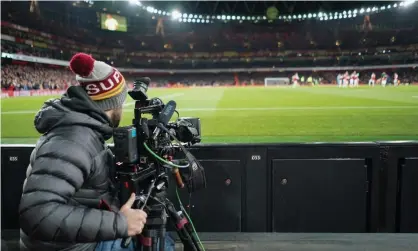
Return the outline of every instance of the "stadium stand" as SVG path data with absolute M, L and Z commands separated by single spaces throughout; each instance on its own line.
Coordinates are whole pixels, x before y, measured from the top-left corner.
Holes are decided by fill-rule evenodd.
M 298 22 L 284 23 L 278 26 L 265 26 L 254 24 L 211 24 L 200 30 L 197 24 L 180 27 L 172 22 L 165 22 L 165 35 L 155 34 L 155 20 L 144 24 L 145 27 L 131 26 L 132 32 L 114 34 L 92 27 L 93 20 L 84 20 L 76 17 L 83 15 L 86 10 L 81 8 L 75 8 L 74 13 L 78 25 L 72 25 L 71 20 L 58 18 L 56 11 L 45 9 L 41 18 L 25 9 L 19 9 L 19 13 L 4 12 L 2 23 L 2 51 L 67 60 L 74 52 L 81 51 L 90 53 L 96 58 L 118 66 L 125 66 L 147 68 L 174 68 L 240 67 L 269 66 L 281 67 L 310 66 L 345 66 L 387 64 L 404 64 L 416 62 L 418 57 L 418 38 L 409 34 L 417 34 L 416 22 L 413 18 L 413 12 L 409 12 L 397 18 L 397 23 L 391 23 L 390 12 L 372 16 L 376 24 L 371 31 L 363 30 L 361 18 L 325 22 Z M 22 16 L 28 17 L 21 20 Z

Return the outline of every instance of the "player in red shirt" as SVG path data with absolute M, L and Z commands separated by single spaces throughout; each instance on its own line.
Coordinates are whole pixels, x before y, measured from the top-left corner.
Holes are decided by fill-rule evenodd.
M 399 82 L 398 78 L 398 74 L 396 73 L 394 73 L 394 86 L 398 86 Z
M 354 70 L 350 76 L 350 87 L 353 87 L 354 86 L 355 76 L 355 72 Z
M 358 87 L 359 85 L 359 72 L 358 74 L 355 70 L 354 73 L 354 87 Z
M 344 74 L 343 81 L 343 87 L 347 87 L 349 82 L 350 77 L 348 72 L 347 70 Z

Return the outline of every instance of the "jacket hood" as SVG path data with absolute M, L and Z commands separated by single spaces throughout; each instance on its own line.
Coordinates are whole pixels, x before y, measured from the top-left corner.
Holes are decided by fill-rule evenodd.
M 45 102 L 40 111 L 36 114 L 34 123 L 36 128 L 39 133 L 44 134 L 57 127 L 69 126 L 76 125 L 88 127 L 99 133 L 106 140 L 112 137 L 113 129 L 110 121 L 107 115 L 94 103 L 83 89 L 79 86 L 71 86 L 61 98 L 57 99 L 51 99 Z

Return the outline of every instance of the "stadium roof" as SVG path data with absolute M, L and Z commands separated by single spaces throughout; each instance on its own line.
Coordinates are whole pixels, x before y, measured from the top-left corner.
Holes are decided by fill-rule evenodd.
M 393 3 L 398 3 L 401 1 L 349 1 L 345 2 L 329 1 L 142 1 L 143 5 L 151 6 L 159 10 L 170 12 L 177 10 L 182 13 L 187 13 L 207 15 L 265 15 L 268 8 L 273 6 L 276 7 L 280 14 L 296 14 L 321 11 L 325 12 L 334 11 L 342 11 L 356 8 L 387 5 Z M 101 9 L 105 8 L 110 11 L 121 11 L 127 9 L 127 1 L 94 1 L 94 6 Z M 140 2 L 135 0 L 129 2 Z

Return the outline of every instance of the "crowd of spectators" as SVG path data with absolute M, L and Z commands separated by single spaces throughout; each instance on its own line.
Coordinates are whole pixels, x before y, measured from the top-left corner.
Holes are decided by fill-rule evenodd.
M 15 91 L 24 90 L 65 90 L 68 86 L 77 84 L 74 74 L 68 68 L 39 65 L 28 65 L 3 65 L 1 71 L 1 86 L 2 90 L 11 90 Z M 279 72 L 259 73 L 255 72 L 251 73 L 245 72 L 239 73 L 195 73 L 181 74 L 177 73 L 169 74 L 149 74 L 152 80 L 151 85 L 157 87 L 186 86 L 205 86 L 264 85 L 265 78 L 283 77 L 291 79 L 295 72 Z M 360 71 L 360 84 L 367 84 L 373 71 L 379 79 L 382 72 L 386 72 L 390 77 L 396 72 L 398 75 L 401 83 L 418 83 L 418 68 L 403 68 L 405 69 L 375 70 Z M 336 78 L 338 73 L 343 73 L 345 72 L 325 71 L 311 71 L 307 72 L 298 72 L 299 78 L 307 80 L 310 76 L 321 84 L 336 84 Z M 134 79 L 140 76 L 127 73 L 122 73 L 128 83 L 133 83 Z M 349 70 L 349 75 L 353 72 Z
M 70 71 L 66 69 L 45 67 L 40 66 L 18 65 L 3 65 L 1 69 L 1 86 L 2 90 L 11 90 L 15 91 L 26 90 L 57 90 L 66 89 L 70 85 L 77 83 L 74 76 Z
M 374 29 L 366 30 L 362 29 L 363 17 L 323 22 L 315 21 L 303 21 L 285 22 L 279 25 L 258 25 L 250 23 L 213 23 L 202 26 L 197 24 L 185 24 L 169 21 L 164 21 L 165 36 L 155 32 L 157 19 L 129 19 L 128 32 L 108 32 L 97 28 L 96 20 L 91 19 L 87 12 L 93 11 L 69 7 L 72 11 L 65 19 L 63 13 L 56 11 L 53 7 L 44 9 L 42 16 L 37 16 L 20 6 L 20 4 L 10 4 L 8 13 L 2 17 L 2 33 L 11 37 L 10 41 L 2 40 L 2 51 L 64 60 L 68 60 L 74 52 L 82 51 L 93 55 L 98 59 L 121 67 L 186 69 L 191 68 L 228 68 L 317 66 L 343 66 L 389 64 L 404 64 L 413 63 L 418 60 L 418 37 L 410 34 L 417 34 L 416 18 L 413 11 L 408 11 L 393 19 L 396 12 L 389 11 L 371 15 Z

